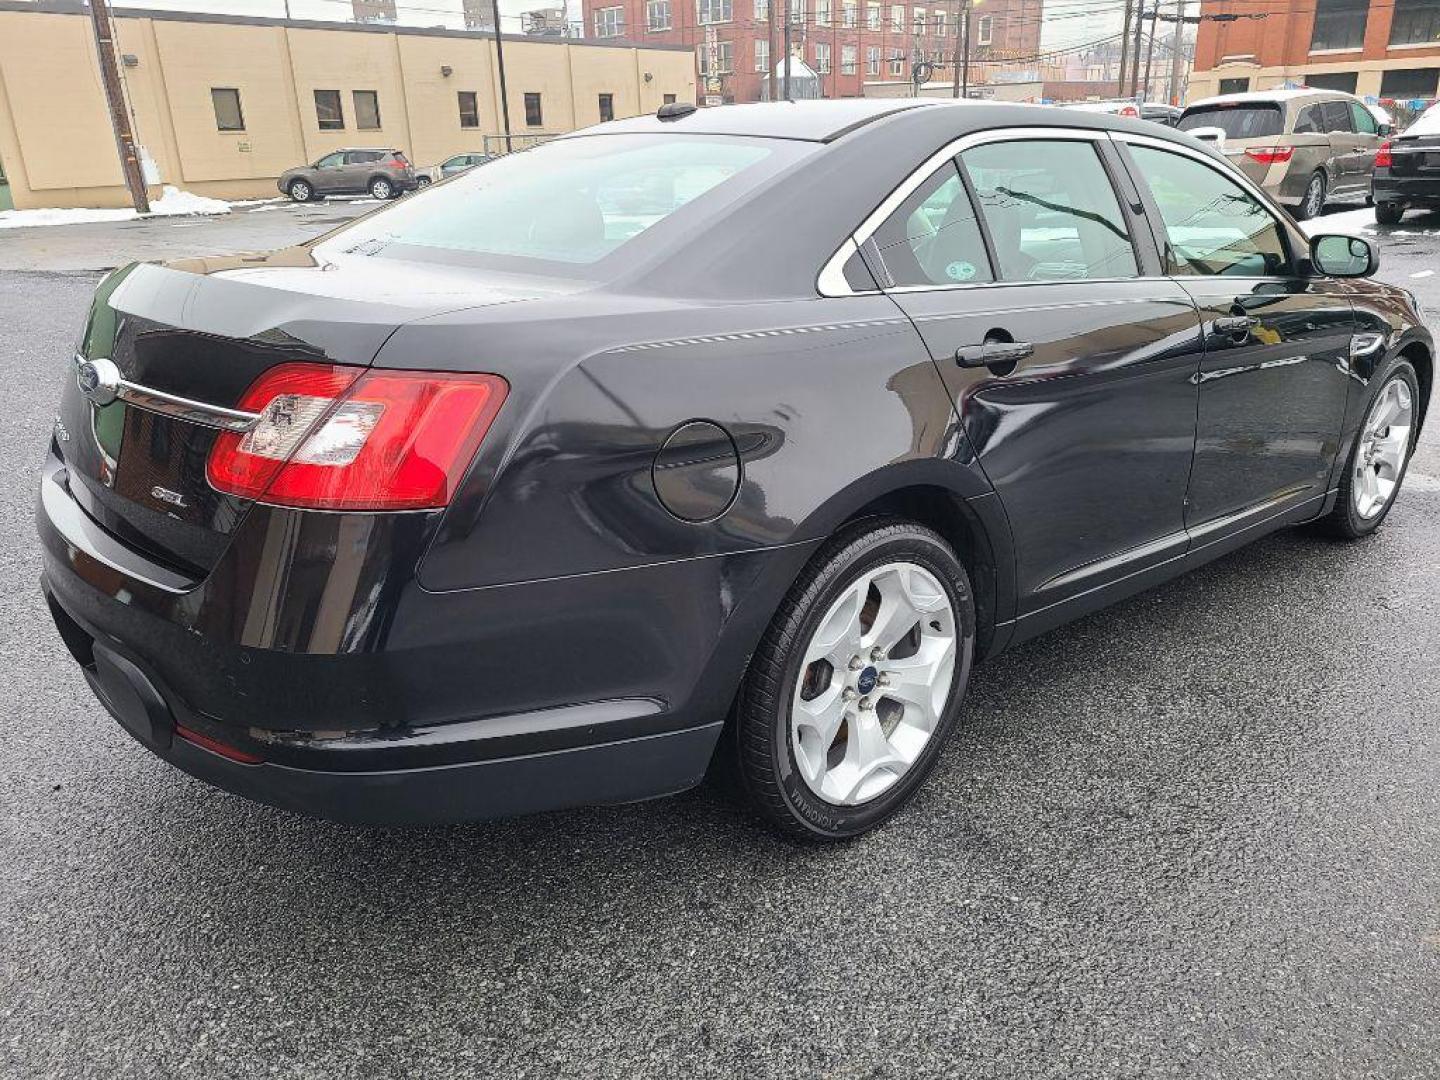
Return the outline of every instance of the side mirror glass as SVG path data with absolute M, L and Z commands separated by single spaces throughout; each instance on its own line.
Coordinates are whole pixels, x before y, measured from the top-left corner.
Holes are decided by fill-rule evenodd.
M 1394 128 L 1393 124 L 1387 123 L 1378 123 L 1378 134 L 1383 137 L 1391 136 L 1394 132 Z
M 1378 252 L 1367 240 L 1357 237 L 1332 234 L 1315 236 L 1310 243 L 1311 262 L 1317 272 L 1323 275 L 1335 277 L 1363 277 L 1372 275 L 1378 267 Z

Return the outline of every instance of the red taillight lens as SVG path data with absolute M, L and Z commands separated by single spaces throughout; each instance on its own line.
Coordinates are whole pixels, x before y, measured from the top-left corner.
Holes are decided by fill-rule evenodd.
M 1252 147 L 1245 150 L 1246 155 L 1256 161 L 1265 164 L 1288 162 L 1293 157 L 1294 148 L 1287 146 L 1269 146 L 1265 147 Z
M 238 407 L 262 414 L 250 432 L 221 434 L 212 448 L 207 467 L 208 480 L 217 491 L 278 505 L 331 510 L 405 510 L 438 508 L 447 505 L 508 392 L 506 381 L 495 375 L 388 371 L 308 364 L 283 364 L 265 373 L 249 388 Z
M 1132 105 L 1125 105 L 1119 110 L 1119 115 L 1127 117 L 1138 118 L 1140 114 L 1139 110 Z
M 1393 167 L 1392 143 L 1387 140 L 1378 148 L 1374 163 L 1375 167 Z

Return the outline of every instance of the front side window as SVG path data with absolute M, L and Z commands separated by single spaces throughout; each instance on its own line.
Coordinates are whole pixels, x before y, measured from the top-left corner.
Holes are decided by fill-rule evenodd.
M 1031 281 L 1102 279 L 1137 276 L 1138 266 L 1120 205 L 1097 150 L 1088 140 L 1024 140 L 983 144 L 963 152 L 960 159 L 977 193 L 981 214 L 990 233 L 1002 281 Z
M 975 212 L 953 160 L 942 166 L 918 188 L 882 224 L 871 237 L 884 276 L 892 286 L 916 287 L 967 284 L 994 280 Z
M 527 126 L 538 127 L 543 126 L 543 119 L 541 94 L 537 92 L 526 92 L 524 96 L 524 102 L 525 118 Z
M 319 130 L 341 130 L 345 127 L 342 109 L 340 92 L 336 90 L 315 90 L 313 94 Z
M 323 157 L 316 162 L 315 167 L 320 169 L 335 168 L 339 167 L 345 163 L 345 153 L 342 151 L 337 151 Z
M 1370 0 L 1317 0 L 1310 49 L 1314 51 L 1360 49 L 1363 45 Z
M 1349 106 L 1351 111 L 1354 130 L 1359 133 L 1374 135 L 1379 135 L 1379 125 L 1376 118 L 1365 105 L 1359 102 L 1349 102 Z
M 459 91 L 457 95 L 459 118 L 461 128 L 479 128 L 479 123 L 478 97 L 476 92 L 470 91 Z
M 381 126 L 381 122 L 377 91 L 370 90 L 357 90 L 352 92 L 357 130 L 378 130 Z
M 213 88 L 211 93 L 218 131 L 245 131 L 245 126 L 239 90 L 232 88 Z
M 1186 110 L 1177 124 L 1178 129 L 1187 131 L 1203 127 L 1219 127 L 1228 139 L 1243 139 L 1281 135 L 1283 128 L 1283 115 L 1279 104 L 1219 102 L 1210 105 L 1199 105 Z
M 672 29 L 671 0 L 648 0 L 646 7 L 647 15 L 647 31 L 660 31 Z
M 1165 226 L 1168 273 L 1185 276 L 1227 275 L 1244 277 L 1277 276 L 1288 272 L 1289 262 L 1281 229 L 1275 218 L 1254 196 L 1215 169 L 1180 154 L 1142 146 L 1130 146 L 1130 151 L 1154 198 Z
M 1390 45 L 1427 44 L 1440 43 L 1440 0 L 1395 0 L 1389 41 Z

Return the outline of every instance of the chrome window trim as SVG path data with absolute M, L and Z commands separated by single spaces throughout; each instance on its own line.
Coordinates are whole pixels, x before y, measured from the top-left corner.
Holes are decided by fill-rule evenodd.
M 951 141 L 933 154 L 914 170 L 868 215 L 824 265 L 817 278 L 816 289 L 824 298 L 860 295 L 845 282 L 841 269 L 851 250 L 864 244 L 894 211 L 944 163 L 973 146 L 997 142 L 1044 139 L 1048 140 L 1061 139 L 1099 143 L 1107 141 L 1111 133 L 1105 130 L 1034 126 L 994 129 L 970 133 Z M 996 282 L 895 286 L 878 290 L 883 293 L 935 291 L 1033 283 Z M 1108 280 L 1135 281 L 1137 277 L 1126 277 Z M 1079 283 L 1052 281 L 1048 284 Z
M 150 412 L 168 416 L 199 425 L 237 433 L 249 431 L 261 417 L 259 413 L 233 409 L 198 401 L 139 384 L 120 378 L 113 383 L 113 398 Z M 77 353 L 72 360 L 76 370 L 90 361 Z

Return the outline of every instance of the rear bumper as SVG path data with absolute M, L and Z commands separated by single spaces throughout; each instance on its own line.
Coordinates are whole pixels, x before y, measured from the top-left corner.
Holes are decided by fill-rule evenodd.
M 1372 178 L 1372 196 L 1376 202 L 1412 204 L 1440 204 L 1440 176 L 1396 176 L 1389 174 L 1388 170 L 1377 170 Z
M 269 804 L 339 821 L 372 824 L 427 824 L 478 820 L 583 805 L 634 801 L 682 791 L 702 779 L 746 662 L 785 587 L 810 551 L 808 545 L 450 593 L 429 593 L 412 581 L 427 526 L 416 514 L 371 523 L 364 563 L 336 557 L 349 528 L 347 515 L 309 515 L 256 508 L 243 521 L 222 561 L 202 584 L 183 590 L 136 571 L 140 555 L 74 528 L 62 467 L 51 461 L 36 519 L 44 556 L 42 586 L 60 633 L 102 704 L 144 746 L 181 769 L 220 787 Z M 270 558 L 277 536 L 285 539 L 285 560 Z M 382 532 L 389 521 L 417 537 Z

